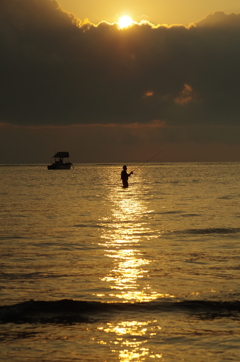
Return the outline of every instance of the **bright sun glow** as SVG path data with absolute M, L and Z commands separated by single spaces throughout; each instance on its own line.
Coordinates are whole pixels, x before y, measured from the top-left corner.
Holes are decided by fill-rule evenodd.
M 134 22 L 133 21 L 131 18 L 132 17 L 126 16 L 124 16 L 120 18 L 118 22 L 118 25 L 121 29 L 127 27 L 131 26 Z

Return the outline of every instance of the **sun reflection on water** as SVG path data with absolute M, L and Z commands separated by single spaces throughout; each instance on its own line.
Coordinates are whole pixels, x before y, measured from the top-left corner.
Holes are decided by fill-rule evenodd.
M 150 269 L 150 265 L 153 261 L 148 256 L 145 248 L 152 238 L 157 236 L 152 231 L 148 219 L 150 212 L 140 193 L 133 185 L 129 190 L 123 190 L 112 188 L 108 196 L 109 202 L 112 206 L 110 212 L 100 222 L 102 232 L 100 245 L 104 246 L 105 254 L 112 262 L 112 266 L 102 280 L 107 283 L 111 290 L 109 295 L 113 300 L 119 299 L 123 302 L 150 302 L 158 298 L 162 298 L 166 295 L 160 293 L 152 288 L 148 276 Z M 109 335 L 111 352 L 118 354 L 118 357 L 121 362 L 136 361 L 145 361 L 148 357 L 155 360 L 162 358 L 162 354 L 154 354 L 148 346 L 149 340 L 162 330 L 157 320 L 151 320 L 151 316 L 143 321 L 139 314 L 132 320 L 126 320 L 118 316 L 118 321 L 112 321 L 100 329 Z M 102 340 L 100 344 L 105 342 Z
M 102 228 L 101 244 L 105 247 L 105 255 L 112 259 L 114 266 L 102 280 L 108 283 L 113 291 L 111 295 L 125 301 L 140 302 L 148 302 L 164 295 L 153 292 L 147 281 L 148 266 L 151 261 L 144 256 L 144 249 L 141 250 L 141 240 L 148 241 L 152 238 L 151 231 L 146 221 L 149 211 L 142 201 L 137 193 L 120 191 L 119 189 L 113 189 L 109 195 L 110 201 L 113 205 L 110 216 L 104 219 L 101 224 Z M 144 278 L 145 282 L 140 281 Z
M 112 348 L 112 352 L 119 353 L 119 358 L 121 362 L 126 362 L 134 360 L 137 361 L 144 361 L 147 356 L 151 358 L 158 359 L 162 358 L 162 354 L 158 354 L 154 353 L 146 346 L 144 347 L 148 340 L 152 336 L 157 334 L 161 329 L 161 327 L 157 325 L 157 320 L 145 322 L 138 321 L 132 320 L 127 320 L 119 322 L 116 326 L 114 323 L 107 323 L 107 327 L 99 327 L 99 331 L 100 329 L 109 334 L 112 334 L 116 338 L 111 342 Z

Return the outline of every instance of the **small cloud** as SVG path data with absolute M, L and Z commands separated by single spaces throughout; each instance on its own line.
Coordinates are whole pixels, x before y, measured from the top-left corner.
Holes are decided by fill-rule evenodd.
M 185 83 L 183 88 L 181 92 L 179 94 L 174 100 L 175 103 L 180 105 L 184 105 L 187 104 L 192 101 L 194 96 L 192 87 L 189 85 Z
M 144 97 L 150 97 L 154 95 L 154 92 L 152 91 L 147 91 L 144 95 Z

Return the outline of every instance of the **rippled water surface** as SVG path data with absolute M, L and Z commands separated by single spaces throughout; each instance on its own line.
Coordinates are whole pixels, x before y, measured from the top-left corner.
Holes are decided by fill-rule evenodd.
M 176 164 L 159 164 L 129 165 L 129 171 L 133 170 L 128 189 L 122 189 L 120 178 L 122 164 L 76 164 L 73 170 L 49 171 L 45 165 L 0 166 L 0 227 L 1 255 L 0 334 L 1 352 L 4 361 L 150 361 L 154 360 L 171 361 L 239 361 L 240 350 L 240 163 L 209 164 L 199 163 L 180 163 Z

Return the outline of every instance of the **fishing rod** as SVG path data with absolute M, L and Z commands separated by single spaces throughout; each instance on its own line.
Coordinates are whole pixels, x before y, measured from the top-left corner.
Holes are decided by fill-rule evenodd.
M 146 161 L 144 162 L 136 168 L 136 170 L 140 168 L 145 164 L 154 158 L 162 152 L 161 150 L 160 152 L 159 152 L 150 158 Z

